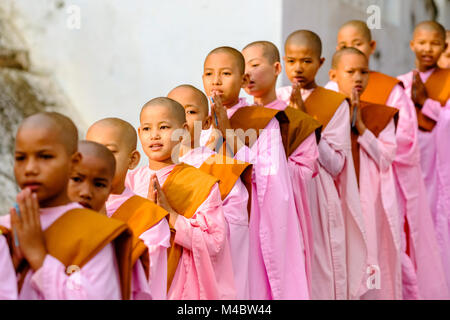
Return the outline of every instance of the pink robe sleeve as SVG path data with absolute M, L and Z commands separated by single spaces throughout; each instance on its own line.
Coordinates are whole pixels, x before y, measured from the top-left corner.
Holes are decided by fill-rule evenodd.
M 422 113 L 426 116 L 435 121 L 438 121 L 442 108 L 443 110 L 441 103 L 437 101 L 433 100 L 429 98 L 425 102 L 421 110 Z
M 237 296 L 237 300 L 245 300 L 249 298 L 248 275 L 249 245 L 249 223 L 247 206 L 249 198 L 248 192 L 241 179 L 238 179 L 230 192 L 223 201 L 223 208 L 224 216 L 228 224 L 228 238 L 229 240 L 235 280 Z
M 345 161 L 345 152 L 341 149 L 336 148 L 336 143 L 330 143 L 330 141 L 336 141 L 339 137 L 336 136 L 337 131 L 329 132 L 325 129 L 318 146 L 319 150 L 319 161 L 326 171 L 334 178 L 338 176 L 344 167 Z M 345 100 L 339 107 L 336 111 L 334 115 L 329 124 L 330 127 L 334 127 L 334 122 L 338 122 L 347 121 L 348 118 L 349 108 L 348 102 Z M 344 139 L 346 137 L 341 135 Z M 340 144 L 344 146 L 344 143 Z
M 150 272 L 149 283 L 151 295 L 153 300 L 165 300 L 167 297 L 167 250 L 170 246 L 170 231 L 168 223 L 166 219 L 163 219 L 157 224 L 145 232 L 139 237 L 147 247 L 149 252 L 149 260 Z
M 8 246 L 5 238 L 0 235 L 0 300 L 17 300 L 17 284 L 15 271 L 11 259 Z
M 114 249 L 112 244 L 108 244 L 84 266 L 80 270 L 69 275 L 66 274 L 66 268 L 60 261 L 48 254 L 47 255 L 41 268 L 31 275 L 31 287 L 38 292 L 41 297 L 46 300 L 112 300 L 121 299 L 121 293 L 119 277 L 117 265 L 115 259 Z
M 309 295 L 305 269 L 305 259 L 303 251 L 303 239 L 295 205 L 291 181 L 289 175 L 288 166 L 282 142 L 279 123 L 276 119 L 272 119 L 260 135 L 255 143 L 251 148 L 243 147 L 236 153 L 236 158 L 253 164 L 252 183 L 252 210 L 250 222 L 250 263 L 249 270 L 251 299 L 309 299 Z M 256 274 L 260 274 L 256 280 Z
M 394 160 L 396 152 L 395 125 L 393 120 L 391 120 L 384 130 L 379 134 L 378 138 L 368 129 L 358 138 L 358 142 L 363 149 L 369 154 L 372 159 L 377 165 L 380 171 L 387 170 L 392 164 Z
M 319 171 L 317 161 L 319 154 L 315 133 L 312 133 L 309 137 L 302 142 L 292 154 L 288 157 L 288 166 L 290 178 L 291 178 L 295 204 L 300 225 L 301 232 L 303 236 L 303 245 L 305 257 L 305 267 L 308 283 L 308 287 L 311 287 L 312 276 L 311 263 L 314 248 L 313 241 L 312 219 L 308 195 L 308 186 Z
M 223 213 L 221 195 L 217 183 L 212 189 L 208 197 L 199 207 L 191 219 L 179 215 L 174 226 L 176 233 L 174 242 L 183 247 L 183 253 L 172 283 L 169 293 L 169 299 L 234 299 L 236 295 L 229 244 L 227 234 L 227 225 Z
M 133 267 L 132 271 L 131 292 L 131 300 L 152 300 L 152 296 L 149 285 L 144 268 L 141 261 L 137 259 L 137 261 Z

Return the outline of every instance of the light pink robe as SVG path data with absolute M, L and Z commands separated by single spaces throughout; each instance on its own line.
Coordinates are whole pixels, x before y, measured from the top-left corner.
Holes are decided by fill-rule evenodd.
M 367 255 L 367 246 L 358 190 L 351 151 L 349 108 L 346 100 L 338 108 L 327 126 L 323 129 L 318 147 L 319 153 L 319 174 L 310 182 L 309 189 L 311 215 L 313 219 L 314 252 L 312 270 L 312 299 L 357 299 L 360 295 L 359 289 L 365 279 Z M 292 86 L 277 89 L 277 96 L 288 103 L 292 92 Z M 301 90 L 302 97 L 305 101 L 313 90 Z
M 394 175 L 396 182 L 397 198 L 399 206 L 401 234 L 402 256 L 402 267 L 403 299 L 439 299 L 447 296 L 446 284 L 441 280 L 444 278 L 443 269 L 438 252 L 438 247 L 430 212 L 428 205 L 428 199 L 424 181 L 420 178 L 422 174 L 418 141 L 418 130 L 416 113 L 414 106 L 405 94 L 402 86 L 396 84 L 388 98 L 386 105 L 399 109 L 399 117 L 396 132 L 397 151 L 393 164 Z M 404 231 L 405 217 L 407 217 L 410 231 L 408 240 L 411 244 L 409 256 L 406 252 L 406 235 Z M 328 87 L 337 87 L 336 82 L 329 82 Z
M 245 300 L 249 299 L 248 273 L 249 243 L 249 229 L 247 203 L 249 198 L 247 190 L 241 179 L 238 179 L 228 195 L 223 201 L 223 212 L 229 228 L 228 237 L 230 245 L 237 296 L 237 300 Z M 180 157 L 180 161 L 198 168 L 215 152 L 206 147 L 199 147 L 189 151 L 188 153 Z
M 273 299 L 277 300 L 286 299 L 309 299 L 309 295 L 305 267 L 303 238 L 297 214 L 287 161 L 280 133 L 280 127 L 277 119 L 272 119 L 260 135 L 255 143 L 249 148 L 245 146 L 240 149 L 235 156 L 236 159 L 253 164 L 252 183 L 251 211 L 249 228 L 250 232 L 249 276 L 250 294 L 250 299 L 264 300 Z M 241 98 L 238 104 L 226 110 L 229 118 L 240 108 L 248 105 L 245 99 Z M 202 132 L 201 142 L 207 141 L 210 134 L 210 130 Z
M 0 300 L 16 300 L 18 295 L 17 290 L 17 283 L 16 276 L 14 268 L 10 254 L 8 245 L 6 240 L 4 236 L 0 235 Z
M 176 231 L 175 242 L 184 248 L 168 294 L 168 299 L 175 300 L 195 300 L 236 299 L 236 293 L 230 249 L 227 236 L 228 232 L 228 227 L 223 214 L 222 203 L 219 187 L 216 183 L 205 201 L 201 204 L 190 220 L 180 215 L 177 219 L 174 227 Z M 147 197 L 150 178 L 154 172 L 157 176 L 159 183 L 163 185 L 175 165 L 171 165 L 157 171 L 153 171 L 147 166 L 128 172 L 126 185 L 138 195 Z
M 19 299 L 26 300 L 70 300 L 74 299 L 85 300 L 121 300 L 121 290 L 119 274 L 113 244 L 109 243 L 101 250 L 88 262 L 78 271 L 68 275 L 66 273 L 66 267 L 58 260 L 49 254 L 45 258 L 43 265 L 35 273 L 30 269 L 25 278 L 19 295 Z M 71 203 L 63 206 L 40 209 L 40 217 L 42 229 L 45 230 L 57 219 L 69 210 L 82 207 L 77 203 Z M 0 217 L 0 224 L 10 229 L 10 215 Z
M 426 187 L 433 221 L 436 233 L 437 241 L 441 256 L 443 265 L 443 271 L 447 280 L 447 288 L 443 287 L 442 274 L 439 265 L 436 261 L 435 257 L 430 255 L 436 250 L 428 250 L 428 252 L 420 252 L 416 254 L 415 260 L 422 261 L 427 270 L 433 270 L 424 275 L 419 281 L 423 282 L 424 286 L 427 290 L 422 294 L 424 298 L 433 299 L 444 298 L 449 299 L 450 277 L 450 228 L 449 224 L 450 218 L 450 167 L 448 160 L 448 142 L 450 138 L 449 130 L 450 126 L 448 117 L 450 108 L 450 99 L 443 108 L 439 101 L 427 99 L 422 109 L 422 113 L 437 122 L 435 128 L 430 132 L 425 132 L 418 129 L 418 140 L 420 151 L 420 159 L 422 172 Z M 397 78 L 403 82 L 407 97 L 411 97 L 411 92 L 413 73 L 410 72 Z M 423 73 L 419 73 L 424 84 L 435 70 L 433 69 Z M 410 100 L 411 108 L 415 108 L 413 102 Z M 432 229 L 427 226 L 427 230 Z
M 162 219 L 161 221 L 140 235 L 139 237 L 147 247 L 149 255 L 150 276 L 147 282 L 144 272 L 144 278 L 146 285 L 141 282 L 142 278 L 142 274 L 136 275 L 133 279 L 132 288 L 136 291 L 132 296 L 137 297 L 138 294 L 141 300 L 145 298 L 144 293 L 149 292 L 153 300 L 165 300 L 167 297 L 167 248 L 170 247 L 170 229 L 166 219 Z M 106 203 L 107 216 L 111 217 L 118 208 L 126 201 L 136 194 L 126 187 L 122 194 L 118 195 L 111 194 Z M 134 267 L 132 272 L 139 272 Z M 139 260 L 137 264 L 141 264 Z
M 305 268 L 308 281 L 308 286 L 311 296 L 312 276 L 312 259 L 314 247 L 313 240 L 313 234 L 312 219 L 310 210 L 308 185 L 312 183 L 312 179 L 318 174 L 318 159 L 319 155 L 315 133 L 311 133 L 296 149 L 288 158 L 288 167 L 293 189 L 295 202 L 301 230 L 302 231 L 305 257 Z M 277 99 L 264 107 L 279 110 L 283 110 L 288 106 L 285 102 Z

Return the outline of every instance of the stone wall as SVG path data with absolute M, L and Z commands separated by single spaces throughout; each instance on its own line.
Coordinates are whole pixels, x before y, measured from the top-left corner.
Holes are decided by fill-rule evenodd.
M 10 206 L 14 203 L 14 199 L 17 192 L 13 171 L 14 138 L 18 125 L 24 117 L 40 111 L 57 111 L 72 117 L 83 128 L 83 124 L 77 121 L 79 117 L 64 94 L 51 76 L 34 72 L 29 60 L 29 53 L 25 43 L 10 18 L 5 12 L 0 3 L 0 215 L 7 213 Z

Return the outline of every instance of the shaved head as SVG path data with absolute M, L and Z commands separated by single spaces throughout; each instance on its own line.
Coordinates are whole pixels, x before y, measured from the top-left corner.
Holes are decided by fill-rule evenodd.
M 285 45 L 285 52 L 288 46 L 301 46 L 311 48 L 315 52 L 316 52 L 318 57 L 320 58 L 322 54 L 322 43 L 320 37 L 315 33 L 309 30 L 297 30 L 290 34 L 286 40 Z
M 78 136 L 78 131 L 75 125 L 71 119 L 66 116 L 56 112 L 41 112 L 30 116 L 23 120 L 23 121 L 19 127 L 18 132 L 24 128 L 29 129 L 39 128 L 40 129 L 49 129 L 56 138 L 57 136 L 61 143 L 65 148 L 68 154 L 71 155 L 77 152 Z
M 215 54 L 224 53 L 229 55 L 233 57 L 233 59 L 236 63 L 237 66 L 239 70 L 242 75 L 245 73 L 245 60 L 241 52 L 231 47 L 226 46 L 222 46 L 214 49 L 210 52 L 208 54 L 205 60 L 206 61 L 210 56 Z
M 188 93 L 194 96 L 195 100 L 198 101 L 198 107 L 202 108 L 206 115 L 209 113 L 209 107 L 208 100 L 206 96 L 202 91 L 191 85 L 187 84 L 183 84 L 178 86 L 171 90 L 167 96 L 169 98 L 181 103 L 177 98 L 180 94 Z
M 372 36 L 371 32 L 366 23 L 366 22 L 359 20 L 352 20 L 343 24 L 339 29 L 338 33 L 345 29 L 349 27 L 351 27 L 359 31 L 363 38 L 369 42 L 373 41 L 372 40 Z
M 101 130 L 104 128 L 111 128 L 118 132 L 121 139 L 124 144 L 128 147 L 130 152 L 136 149 L 137 145 L 137 134 L 135 128 L 131 124 L 124 120 L 117 118 L 108 118 L 102 119 L 94 123 L 88 130 L 87 135 L 91 133 L 96 131 L 97 129 Z
M 91 141 L 82 140 L 78 144 L 78 150 L 82 155 L 83 158 L 89 158 L 87 157 L 95 158 L 103 162 L 105 165 L 112 178 L 114 177 L 116 168 L 116 161 L 114 156 L 108 148 L 101 144 Z
M 332 58 L 332 69 L 336 70 L 342 57 L 347 55 L 352 54 L 358 55 L 364 57 L 366 61 L 368 61 L 367 57 L 364 53 L 357 49 L 352 47 L 346 47 L 335 52 L 335 53 Z
M 263 56 L 268 60 L 270 64 L 273 64 L 277 62 L 280 62 L 280 54 L 278 49 L 272 42 L 266 41 L 256 41 L 251 43 L 244 47 L 242 51 L 243 51 L 248 48 L 252 47 L 257 46 L 261 47 L 263 51 Z
M 142 116 L 143 111 L 149 108 L 157 106 L 163 106 L 167 108 L 170 112 L 171 114 L 177 121 L 180 125 L 186 123 L 186 117 L 184 108 L 181 104 L 174 100 L 170 98 L 164 97 L 158 97 L 149 101 L 143 106 L 141 110 L 140 117 Z
M 414 30 L 413 37 L 415 37 L 418 31 L 421 30 L 430 31 L 434 31 L 438 32 L 444 42 L 446 41 L 446 38 L 447 34 L 445 28 L 439 23 L 435 21 L 424 21 L 418 24 L 417 24 Z

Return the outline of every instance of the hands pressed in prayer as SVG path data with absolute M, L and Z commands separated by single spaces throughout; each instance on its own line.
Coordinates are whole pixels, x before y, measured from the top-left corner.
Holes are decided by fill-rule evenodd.
M 153 174 L 150 179 L 150 182 L 148 194 L 148 199 L 161 207 L 166 210 L 169 214 L 169 222 L 170 226 L 174 226 L 177 218 L 178 214 L 170 205 L 163 191 L 162 190 L 158 180 L 156 174 Z
M 10 209 L 11 219 L 11 225 L 16 238 L 17 237 L 18 243 L 14 243 L 13 248 L 13 262 L 16 269 L 22 260 L 22 259 L 26 259 L 30 266 L 34 271 L 38 270 L 42 265 L 47 254 L 45 240 L 40 221 L 39 206 L 36 193 L 32 193 L 30 189 L 26 188 L 17 195 L 17 202 L 20 213 L 20 216 L 14 207 Z
M 417 71 L 413 71 L 413 79 L 411 93 L 411 98 L 412 100 L 419 109 L 421 109 L 425 103 L 425 102 L 428 98 L 428 94 L 424 84 L 421 79 L 419 74 Z
M 301 93 L 301 84 L 297 83 L 294 83 L 292 86 L 292 93 L 291 93 L 289 106 L 296 109 L 306 112 L 306 110 L 303 99 Z
M 352 91 L 351 104 L 350 115 L 351 123 L 351 127 L 356 129 L 358 131 L 359 135 L 363 135 L 366 129 L 367 129 L 363 121 L 362 116 L 360 105 L 360 96 L 358 90 L 354 87 Z

